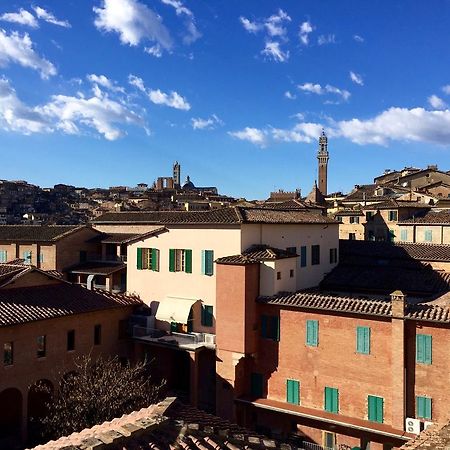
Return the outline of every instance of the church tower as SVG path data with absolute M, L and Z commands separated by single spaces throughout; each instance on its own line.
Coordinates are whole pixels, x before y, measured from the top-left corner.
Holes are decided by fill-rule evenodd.
M 177 160 L 173 166 L 173 178 L 174 186 L 178 188 L 180 187 L 181 171 L 181 167 Z
M 319 138 L 319 148 L 317 156 L 318 162 L 318 177 L 319 183 L 318 187 L 323 196 L 327 196 L 327 173 L 329 156 L 328 149 L 328 140 L 325 134 L 324 130 L 322 130 L 322 134 Z

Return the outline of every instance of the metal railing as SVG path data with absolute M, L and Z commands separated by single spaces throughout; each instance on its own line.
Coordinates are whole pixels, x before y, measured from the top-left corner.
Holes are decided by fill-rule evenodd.
M 212 342 L 208 342 L 204 333 L 187 333 L 169 332 L 152 328 L 148 328 L 130 323 L 130 333 L 132 337 L 139 338 L 148 338 L 156 340 L 160 343 L 178 345 L 178 346 L 203 344 L 214 345 Z

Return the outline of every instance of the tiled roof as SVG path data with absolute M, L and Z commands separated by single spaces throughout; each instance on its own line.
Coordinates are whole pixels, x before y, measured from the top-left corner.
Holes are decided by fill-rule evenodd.
M 367 185 L 360 185 L 356 188 L 348 195 L 342 200 L 343 202 L 354 201 L 364 201 L 362 200 L 371 201 L 378 201 L 380 202 L 399 195 L 406 190 L 396 187 L 391 187 L 387 188 L 384 186 L 380 186 L 376 184 L 369 184 Z M 374 194 L 377 187 L 392 190 L 392 193 L 387 195 L 382 195 L 378 196 Z
M 64 236 L 84 227 L 85 226 L 61 225 L 0 225 L 0 241 L 9 241 L 16 242 L 20 241 L 45 242 L 52 242 L 62 238 Z
M 343 209 L 345 210 L 341 210 L 335 213 L 335 216 L 364 216 L 364 213 L 359 209 Z
M 407 201 L 391 199 L 382 202 L 362 207 L 364 210 L 383 209 L 388 209 L 409 208 L 428 209 L 431 207 L 428 205 L 420 202 L 414 201 Z
M 123 294 L 115 294 L 100 290 L 88 290 L 80 286 L 61 281 L 59 284 L 54 284 L 30 287 L 0 289 L 0 327 L 16 325 L 36 321 L 108 309 L 143 304 L 136 296 L 127 296 Z
M 217 259 L 216 262 L 222 264 L 235 264 L 240 265 L 251 264 L 267 260 L 275 260 L 293 257 L 297 257 L 298 255 L 294 253 L 291 253 L 285 250 L 272 247 L 265 245 L 253 245 L 239 255 L 235 255 L 222 257 Z
M 101 233 L 88 241 L 91 242 L 99 242 L 105 244 L 126 244 L 131 243 L 142 238 L 143 239 L 167 230 L 164 226 L 155 226 L 148 231 L 144 233 Z
M 151 449 L 166 450 L 175 449 L 198 450 L 217 450 L 221 449 L 238 450 L 243 449 L 254 450 L 277 449 L 292 450 L 288 444 L 280 444 L 276 441 L 238 426 L 223 419 L 183 404 L 177 400 L 169 397 L 158 404 L 131 413 L 66 437 L 37 446 L 33 450 L 59 450 L 66 449 L 77 450 L 100 447 L 106 450 L 120 449 L 124 450 Z
M 339 312 L 348 314 L 369 315 L 385 317 L 391 317 L 392 313 L 392 304 L 390 300 L 368 299 L 334 295 L 322 294 L 315 291 L 302 291 L 295 293 L 281 294 L 271 297 L 262 297 L 258 298 L 257 302 L 271 305 L 335 312 Z M 450 323 L 450 308 L 424 303 L 406 305 L 405 318 L 413 320 Z
M 94 220 L 93 223 L 136 223 L 159 224 L 205 224 L 238 225 L 244 223 L 259 223 L 288 224 L 309 223 L 324 224 L 335 223 L 335 221 L 314 211 L 256 207 L 252 208 L 247 208 L 234 206 L 234 207 L 223 208 L 206 211 L 162 211 L 140 212 L 123 212 L 107 213 Z
M 447 450 L 450 445 L 450 423 L 448 420 L 443 423 L 435 423 L 422 432 L 415 438 L 410 440 L 399 449 L 403 450 Z
M 88 274 L 109 275 L 118 271 L 126 269 L 126 264 L 122 263 L 106 262 L 86 262 L 70 268 L 70 273 L 79 274 Z
M 1 265 L 0 263 L 0 286 L 8 281 L 13 277 L 22 272 L 30 270 L 30 266 L 28 266 L 21 264 L 2 263 Z
M 399 222 L 399 225 L 404 224 L 409 224 L 407 225 L 415 224 L 424 225 L 428 224 L 433 225 L 437 225 L 441 224 L 448 225 L 450 224 L 450 210 L 435 211 L 431 210 L 428 213 L 421 217 L 417 217 Z

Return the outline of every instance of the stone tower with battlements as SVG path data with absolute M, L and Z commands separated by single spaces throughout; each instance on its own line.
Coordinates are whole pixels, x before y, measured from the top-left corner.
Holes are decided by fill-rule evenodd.
M 177 160 L 173 165 L 173 182 L 175 186 L 175 187 L 179 188 L 180 187 L 181 171 L 181 167 Z
M 317 156 L 318 162 L 318 187 L 323 196 L 327 196 L 327 174 L 329 157 L 328 146 L 328 139 L 323 129 L 322 133 L 319 139 L 319 148 Z

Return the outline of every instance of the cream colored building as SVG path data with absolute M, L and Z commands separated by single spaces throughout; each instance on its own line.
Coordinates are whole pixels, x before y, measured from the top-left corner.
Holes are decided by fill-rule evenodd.
M 403 221 L 398 224 L 400 239 L 403 242 L 419 243 L 442 244 L 450 245 L 450 214 L 448 210 L 436 211 L 431 210 L 422 217 L 419 217 Z

